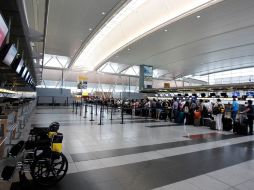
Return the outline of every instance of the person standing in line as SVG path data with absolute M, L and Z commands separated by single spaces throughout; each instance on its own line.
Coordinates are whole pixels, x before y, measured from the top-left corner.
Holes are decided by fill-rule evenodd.
M 173 113 L 174 121 L 175 123 L 177 121 L 178 113 L 178 107 L 179 105 L 176 97 L 174 97 L 173 100 L 173 107 L 172 105 L 173 109 Z
M 183 109 L 185 116 L 185 125 L 189 125 L 190 115 L 189 109 L 190 111 L 190 105 L 189 101 L 186 101 L 185 106 L 184 104 Z
M 249 131 L 249 135 L 253 135 L 253 113 L 254 113 L 252 104 L 252 100 L 248 100 L 248 104 L 245 110 L 242 112 L 240 113 L 246 113 L 247 115 L 248 121 Z
M 223 129 L 222 118 L 223 114 L 225 109 L 223 104 L 222 103 L 220 99 L 217 99 L 217 101 L 214 106 L 216 110 L 218 110 L 215 118 L 216 124 L 216 129 L 220 131 Z
M 239 105 L 237 101 L 236 102 L 236 98 L 233 98 L 232 108 L 231 117 L 235 123 L 237 112 L 238 114 L 239 106 Z

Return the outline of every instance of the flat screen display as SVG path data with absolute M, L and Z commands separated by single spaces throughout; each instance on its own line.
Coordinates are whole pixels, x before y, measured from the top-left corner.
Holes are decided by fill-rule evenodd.
M 245 95 L 250 96 L 254 96 L 254 92 L 253 91 L 249 91 L 245 93 L 247 94 Z
M 221 93 L 222 98 L 223 97 L 226 97 L 227 95 L 227 93 Z
M 17 53 L 17 51 L 14 45 L 11 45 L 7 51 L 7 52 L 3 60 L 3 64 L 4 63 L 9 66 L 10 66 L 14 59 Z
M 16 70 L 17 73 L 20 74 L 22 68 L 24 64 L 24 63 L 23 59 L 20 59 L 20 62 L 19 62 L 17 67 Z
M 211 98 L 212 97 L 217 95 L 214 93 L 210 93 Z
M 25 76 L 27 72 L 27 68 L 25 67 L 24 69 L 21 77 L 24 78 L 25 78 Z
M 240 97 L 240 92 L 238 91 L 234 91 L 232 94 L 232 96 L 239 97 Z
M 7 34 L 8 30 L 8 28 L 1 14 L 0 15 L 0 47 L 1 47 Z
M 144 66 L 144 77 L 153 77 L 153 67 L 151 66 Z
M 28 72 L 25 78 L 25 81 L 27 81 L 30 76 L 30 72 Z

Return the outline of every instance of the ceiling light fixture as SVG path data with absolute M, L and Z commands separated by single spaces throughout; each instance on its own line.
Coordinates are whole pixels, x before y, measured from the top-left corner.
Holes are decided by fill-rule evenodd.
M 199 15 L 197 16 L 198 20 L 201 16 Z
M 130 51 L 130 48 L 126 49 L 129 51 Z
M 81 68 L 85 68 L 89 70 L 93 70 L 97 68 L 97 67 L 126 46 L 131 42 L 131 43 L 152 32 L 189 15 L 201 10 L 221 1 L 223 0 L 201 0 L 197 1 L 181 0 L 157 0 L 156 3 L 151 3 L 150 1 L 142 0 L 130 0 L 126 5 L 113 16 L 99 29 L 95 33 L 84 46 L 81 47 L 81 51 L 77 54 L 72 62 L 72 66 L 78 69 Z M 162 8 L 168 9 L 167 14 L 159 12 L 151 18 L 144 24 L 139 20 L 140 15 L 147 16 L 151 14 L 151 7 Z M 119 28 L 121 26 L 126 26 L 130 26 L 124 35 Z M 168 4 L 174 5 L 174 9 L 166 8 Z M 113 40 L 116 43 L 112 43 Z
M 167 32 L 169 30 L 166 29 L 163 31 Z
M 89 27 L 89 31 L 92 31 L 94 29 L 90 28 Z
M 100 13 L 103 15 L 105 15 L 105 12 Z

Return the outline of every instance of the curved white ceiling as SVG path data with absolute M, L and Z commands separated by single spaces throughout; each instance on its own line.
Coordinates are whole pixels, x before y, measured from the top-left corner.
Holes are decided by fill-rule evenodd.
M 93 37 L 81 51 L 74 61 L 73 67 L 85 70 L 95 70 L 110 57 L 125 47 L 129 44 L 158 29 L 173 22 L 216 3 L 217 3 L 223 0 L 132 0 L 107 22 Z

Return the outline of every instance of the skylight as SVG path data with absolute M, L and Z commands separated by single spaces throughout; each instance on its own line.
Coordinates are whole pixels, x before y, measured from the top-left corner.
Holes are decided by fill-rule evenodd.
M 47 67 L 63 68 L 67 68 L 69 64 L 70 60 L 69 57 L 56 55 L 46 54 L 44 56 L 44 66 Z
M 101 28 L 81 50 L 78 56 L 73 61 L 73 67 L 89 70 L 94 70 L 100 66 L 100 65 L 117 52 L 126 47 L 128 44 L 133 42 L 145 35 L 164 26 L 209 6 L 219 2 L 222 0 L 158 0 L 154 1 L 142 0 L 132 0 L 124 7 L 110 20 Z

